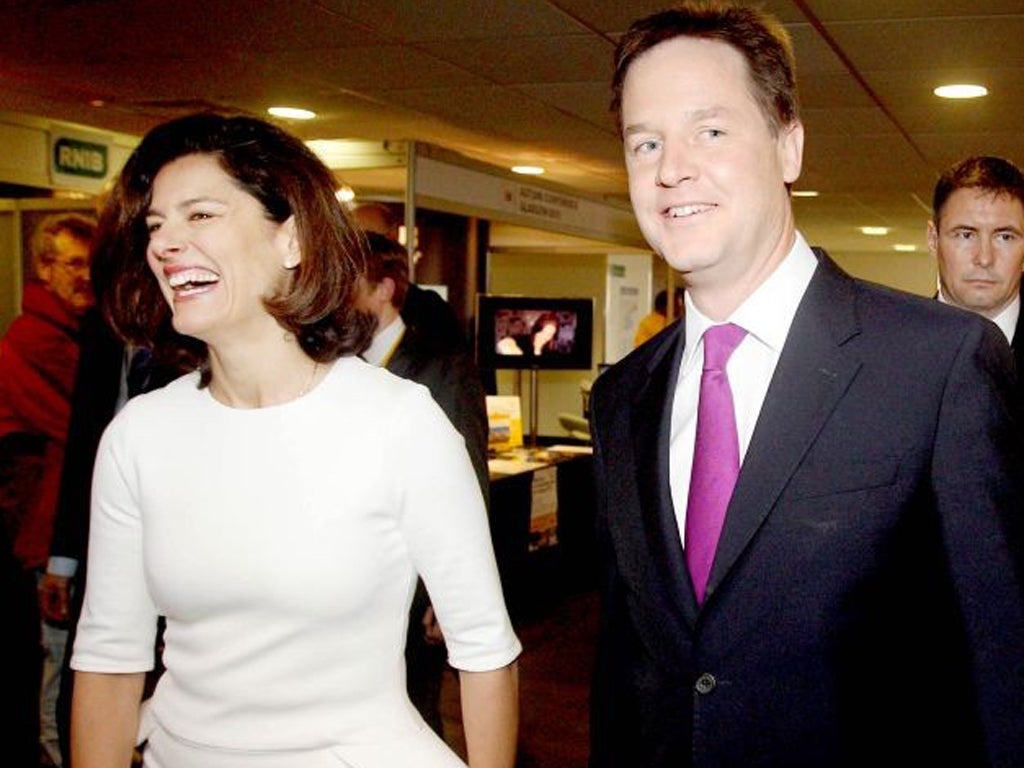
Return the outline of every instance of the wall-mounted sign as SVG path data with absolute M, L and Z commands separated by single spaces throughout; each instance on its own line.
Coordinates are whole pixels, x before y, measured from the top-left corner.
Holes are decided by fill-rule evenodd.
M 106 145 L 63 137 L 56 141 L 53 148 L 53 165 L 55 172 L 66 175 L 79 176 L 95 179 L 101 179 L 107 175 L 108 165 L 108 149 Z
M 110 174 L 110 141 L 106 136 L 56 130 L 50 130 L 50 173 L 53 186 L 90 191 L 98 191 Z

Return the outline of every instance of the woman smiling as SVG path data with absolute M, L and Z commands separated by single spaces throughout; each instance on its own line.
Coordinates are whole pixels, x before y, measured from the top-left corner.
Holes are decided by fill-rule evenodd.
M 77 768 L 128 767 L 137 730 L 146 766 L 159 768 L 459 766 L 462 762 L 426 727 L 405 696 L 403 661 L 405 622 L 418 573 L 425 580 L 447 641 L 451 664 L 459 668 L 470 766 L 510 768 L 515 758 L 517 642 L 503 604 L 481 495 L 461 438 L 424 390 L 356 357 L 369 340 L 373 323 L 357 308 L 364 257 L 362 239 L 334 197 L 334 177 L 299 140 L 260 120 L 201 115 L 166 123 L 148 134 L 127 163 L 102 219 L 100 244 L 117 262 L 118 277 L 103 310 L 123 339 L 192 360 L 195 372 L 128 404 L 103 436 L 94 481 L 89 580 L 72 665 L 77 670 L 72 731 L 74 761 Z M 159 615 L 166 616 L 164 673 L 150 702 L 139 711 L 144 673 L 151 667 L 155 627 Z

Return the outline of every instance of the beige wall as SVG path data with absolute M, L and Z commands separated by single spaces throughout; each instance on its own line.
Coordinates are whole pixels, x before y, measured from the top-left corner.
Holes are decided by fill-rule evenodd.
M 593 379 L 604 349 L 605 254 L 525 253 L 491 253 L 488 272 L 490 293 L 548 297 L 593 298 L 595 306 L 593 350 L 595 367 L 589 371 L 539 371 L 537 375 L 539 403 L 538 414 L 538 433 L 543 436 L 558 436 L 566 434 L 559 424 L 557 416 L 560 412 L 582 415 L 581 379 Z M 498 394 L 507 395 L 515 394 L 516 371 L 498 371 Z M 528 432 L 530 422 L 529 405 L 529 371 L 522 373 L 522 397 L 524 433 Z
M 20 255 L 20 231 L 19 220 L 12 204 L 8 201 L 0 200 L 0 337 L 5 333 L 10 323 L 19 311 L 20 305 L 20 282 L 21 278 Z
M 935 260 L 929 252 L 900 253 L 894 252 L 877 254 L 861 253 L 834 253 L 829 253 L 841 267 L 856 277 L 889 286 L 920 295 L 929 297 L 935 295 L 937 284 L 937 269 Z

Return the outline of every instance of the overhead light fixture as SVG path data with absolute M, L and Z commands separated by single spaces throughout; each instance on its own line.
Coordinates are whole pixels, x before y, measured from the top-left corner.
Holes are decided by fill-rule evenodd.
M 309 110 L 291 107 L 271 107 L 266 111 L 272 116 L 286 119 L 301 120 L 310 120 L 317 116 L 315 112 Z
M 893 250 L 900 252 L 905 252 L 909 253 L 917 251 L 917 246 L 913 244 L 899 243 L 893 245 Z
M 510 168 L 512 172 L 523 175 L 543 175 L 545 171 L 544 167 L 528 165 L 517 165 Z
M 872 226 L 864 226 L 859 228 L 864 235 L 875 236 L 882 236 L 887 235 L 890 231 L 888 227 Z
M 935 88 L 933 92 L 938 97 L 949 99 L 971 99 L 987 96 L 988 90 L 983 86 L 975 84 L 950 84 Z
M 335 195 L 336 199 L 343 204 L 347 204 L 353 202 L 356 196 L 353 188 L 346 184 L 344 184 L 336 190 Z
M 819 196 L 819 192 L 815 190 L 791 190 L 791 196 L 797 198 L 815 198 Z

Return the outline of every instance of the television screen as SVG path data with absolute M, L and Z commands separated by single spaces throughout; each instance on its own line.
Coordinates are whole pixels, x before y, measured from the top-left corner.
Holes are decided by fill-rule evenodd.
M 592 365 L 593 299 L 561 298 L 539 298 L 485 294 L 478 297 L 477 318 L 477 341 L 478 363 L 482 368 L 543 369 L 590 369 Z

